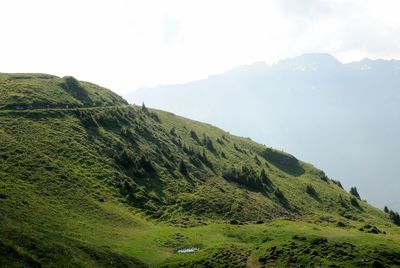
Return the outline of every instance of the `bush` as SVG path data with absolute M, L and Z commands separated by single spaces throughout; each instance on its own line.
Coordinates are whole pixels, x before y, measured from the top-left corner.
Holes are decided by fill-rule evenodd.
M 260 190 L 264 190 L 264 184 L 262 180 L 264 179 L 267 184 L 269 180 L 266 175 L 264 170 L 264 176 L 258 176 L 256 172 L 250 167 L 243 166 L 241 170 L 232 169 L 227 171 L 223 174 L 223 176 L 226 180 L 234 182 L 252 189 L 260 191 Z
M 214 171 L 214 167 L 212 163 L 208 158 L 204 149 L 203 150 L 202 154 L 198 153 L 197 152 L 197 157 L 199 158 L 201 162 L 213 171 Z
M 316 198 L 318 198 L 318 194 L 312 185 L 307 185 L 306 190 L 307 194 L 308 194 L 313 197 Z
M 205 145 L 208 150 L 214 153 L 216 153 L 216 150 L 211 139 L 207 136 L 205 136 L 203 140 L 203 144 Z
M 170 132 L 169 132 L 172 136 L 177 137 L 176 130 L 174 126 L 173 128 L 171 128 Z
M 289 175 L 298 176 L 303 175 L 305 171 L 301 165 L 301 164 L 298 159 L 291 155 L 269 148 L 265 148 L 265 150 L 258 154 L 261 156 L 266 160 L 285 172 L 291 174 Z
M 198 137 L 196 132 L 193 130 L 191 130 L 190 133 L 191 138 L 197 142 L 200 143 L 200 141 Z
M 143 155 L 139 161 L 138 166 L 139 168 L 143 168 L 146 172 L 151 173 L 155 172 L 155 169 L 153 164 L 151 160 L 147 160 Z
M 187 176 L 188 175 L 188 171 L 185 163 L 182 159 L 179 166 L 179 170 L 183 175 Z
M 327 182 L 329 182 L 329 178 L 328 177 L 322 170 L 319 175 L 319 178 L 324 181 Z
M 336 184 L 336 185 L 342 189 L 343 189 L 343 187 L 340 181 L 338 180 L 331 180 L 332 182 Z
M 355 207 L 360 209 L 361 207 L 356 198 L 352 197 L 351 199 L 350 197 L 350 203 Z
M 217 137 L 217 141 L 220 145 L 224 145 L 224 143 L 222 139 L 218 138 Z

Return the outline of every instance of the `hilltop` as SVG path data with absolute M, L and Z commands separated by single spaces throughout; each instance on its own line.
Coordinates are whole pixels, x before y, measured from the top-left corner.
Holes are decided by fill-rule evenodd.
M 345 265 L 399 265 L 400 233 L 387 214 L 371 206 L 366 202 L 342 189 L 341 183 L 329 177 L 322 171 L 292 155 L 254 142 L 250 139 L 236 136 L 211 125 L 191 120 L 163 111 L 130 105 L 109 90 L 70 78 L 88 97 L 82 98 L 74 93 L 68 101 L 55 98 L 56 92 L 65 92 L 60 84 L 67 79 L 51 77 L 52 82 L 42 82 L 39 75 L 32 75 L 22 83 L 18 80 L 8 79 L 0 83 L 0 90 L 8 95 L 9 89 L 17 88 L 22 100 L 15 105 L 10 97 L 0 112 L 0 225 L 0 265 L 20 267 L 29 266 L 60 267 L 64 266 L 105 267 L 159 266 L 178 267 L 229 266 L 234 267 L 276 265 L 280 267 L 298 264 Z M 30 84 L 45 83 L 49 88 L 41 88 L 46 93 L 24 94 L 34 87 Z M 191 254 L 179 254 L 178 250 L 193 247 L 200 250 Z M 22 103 L 37 103 L 21 110 Z M 43 102 L 28 101 L 33 98 Z
M 61 78 L 56 76 L 45 74 L 12 74 L 0 73 L 0 109 L 28 109 L 51 108 L 96 107 L 128 104 L 125 100 L 111 91 L 94 84 L 77 80 L 71 76 Z

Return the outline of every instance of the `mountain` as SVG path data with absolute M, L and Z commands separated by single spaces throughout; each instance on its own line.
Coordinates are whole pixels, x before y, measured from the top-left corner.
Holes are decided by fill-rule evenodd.
M 400 60 L 376 60 L 364 59 L 358 62 L 343 64 L 329 54 L 306 54 L 301 56 L 280 61 L 271 65 L 260 63 L 239 67 L 222 74 L 186 84 L 143 88 L 125 96 L 132 103 L 144 103 L 148 106 L 173 112 L 177 114 L 216 125 L 239 135 L 252 137 L 257 141 L 293 153 L 302 159 L 312 162 L 322 168 L 333 177 L 340 178 L 347 189 L 356 184 L 367 199 L 380 207 L 388 204 L 394 209 L 400 209 L 400 199 L 395 186 L 399 186 L 397 166 L 397 155 L 400 148 L 400 125 Z
M 380 211 L 359 198 L 356 188 L 351 194 L 343 190 L 340 182 L 330 178 L 322 171 L 292 155 L 254 142 L 250 139 L 236 136 L 213 126 L 184 118 L 167 112 L 130 105 L 109 90 L 70 78 L 60 78 L 33 74 L 20 79 L 8 78 L 0 81 L 0 91 L 6 96 L 19 92 L 18 102 L 13 104 L 10 97 L 0 112 L 0 252 L 0 267 L 9 267 L 265 267 L 270 266 L 285 267 L 297 265 L 378 267 L 400 265 L 400 234 L 398 213 Z M 56 94 L 64 94 L 64 80 L 71 80 L 85 96 L 73 93 L 69 99 L 58 98 Z M 42 93 L 34 90 L 42 82 Z

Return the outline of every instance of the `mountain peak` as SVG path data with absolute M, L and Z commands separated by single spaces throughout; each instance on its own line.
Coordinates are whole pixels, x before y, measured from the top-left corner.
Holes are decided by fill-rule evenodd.
M 296 57 L 284 59 L 279 61 L 275 66 L 285 69 L 291 69 L 295 71 L 316 71 L 323 68 L 323 69 L 335 67 L 341 65 L 341 64 L 336 58 L 329 54 L 325 53 L 307 53 Z

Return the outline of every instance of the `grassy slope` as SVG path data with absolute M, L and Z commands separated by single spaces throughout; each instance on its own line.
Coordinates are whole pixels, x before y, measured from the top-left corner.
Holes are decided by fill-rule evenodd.
M 140 266 L 140 260 L 152 265 L 184 266 L 214 264 L 219 260 L 234 265 L 262 265 L 272 261 L 282 267 L 290 263 L 309 263 L 313 257 L 314 263 L 369 266 L 375 261 L 395 265 L 390 260 L 399 261 L 399 256 L 393 253 L 400 250 L 399 230 L 387 220 L 387 215 L 359 200 L 359 208 L 350 203 L 351 196 L 311 165 L 298 161 L 284 153 L 273 151 L 248 139 L 233 136 L 215 127 L 176 116 L 162 111 L 144 110 L 138 107 L 122 107 L 110 108 L 57 109 L 25 111 L 0 111 L 0 228 L 1 265 L 22 266 L 42 264 L 46 266 Z M 223 178 L 224 173 L 233 168 L 240 170 L 243 166 L 253 169 L 257 179 L 264 168 L 270 182 L 257 188 L 241 182 L 233 182 Z M 200 252 L 182 255 L 176 253 L 177 249 L 192 246 L 200 247 Z M 374 225 L 387 234 L 368 233 L 371 228 L 358 229 L 368 224 Z M 314 237 L 326 237 L 329 241 L 315 244 Z M 312 195 L 305 192 L 309 184 L 317 193 Z M 230 225 L 231 219 L 246 225 Z M 182 173 L 181 164 L 182 160 L 187 171 Z M 318 255 L 305 249 L 317 250 Z M 345 226 L 337 227 L 339 221 Z
M 107 106 L 127 104 L 125 100 L 111 91 L 91 83 L 85 82 L 78 82 L 74 77 L 68 77 L 60 78 L 52 75 L 42 74 L 12 74 L 0 73 L 0 109 L 17 108 L 45 108 L 66 107 L 67 104 L 70 107 L 82 107 Z

